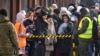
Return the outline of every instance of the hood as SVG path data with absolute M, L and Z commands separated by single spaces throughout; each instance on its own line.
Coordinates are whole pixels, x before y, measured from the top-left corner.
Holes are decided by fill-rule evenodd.
M 68 6 L 68 10 L 71 12 L 75 12 L 77 9 L 75 5 L 73 4 L 69 4 Z
M 9 18 L 5 16 L 1 15 L 0 16 L 0 23 L 2 23 L 9 22 Z
M 17 22 L 18 22 L 22 23 L 25 17 L 25 14 L 21 12 L 19 12 L 18 14 L 17 12 L 16 21 Z
M 73 14 L 69 11 L 68 11 L 66 7 L 61 7 L 60 14 L 60 18 L 61 16 L 61 14 L 63 11 L 66 12 L 66 13 L 69 17 Z

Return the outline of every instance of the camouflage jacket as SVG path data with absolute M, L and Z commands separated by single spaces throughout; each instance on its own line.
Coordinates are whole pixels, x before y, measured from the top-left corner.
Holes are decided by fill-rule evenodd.
M 2 54 L 6 54 L 10 55 L 11 54 L 12 55 L 14 50 L 18 50 L 18 45 L 17 38 L 14 28 L 13 24 L 9 21 L 9 18 L 2 15 L 0 15 L 0 56 Z

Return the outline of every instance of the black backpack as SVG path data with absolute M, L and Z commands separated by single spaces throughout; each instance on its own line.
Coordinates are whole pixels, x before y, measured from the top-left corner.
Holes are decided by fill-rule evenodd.
M 71 34 L 72 36 L 73 32 L 73 23 L 71 22 L 70 21 L 64 31 L 65 34 Z

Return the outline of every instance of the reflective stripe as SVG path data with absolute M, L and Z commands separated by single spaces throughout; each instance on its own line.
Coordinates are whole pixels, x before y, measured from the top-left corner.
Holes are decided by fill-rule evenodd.
M 82 27 L 82 24 L 83 20 L 87 19 L 89 22 L 89 24 L 86 31 L 84 32 L 86 33 L 79 34 L 79 36 L 78 34 L 79 38 L 90 39 L 92 36 L 92 34 L 93 22 L 89 17 L 84 17 L 80 22 L 78 29 L 79 31 Z

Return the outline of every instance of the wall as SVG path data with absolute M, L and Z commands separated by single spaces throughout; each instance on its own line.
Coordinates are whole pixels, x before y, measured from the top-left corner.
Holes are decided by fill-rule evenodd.
M 15 23 L 16 19 L 16 14 L 21 10 L 25 10 L 25 11 L 29 8 L 34 8 L 36 4 L 37 5 L 38 4 L 44 7 L 47 7 L 53 5 L 51 4 L 55 2 L 55 4 L 56 2 L 59 8 L 63 6 L 67 6 L 69 3 L 73 3 L 75 1 L 73 0 L 0 0 L 0 9 L 3 8 L 7 10 L 8 14 L 8 15 L 10 18 L 11 22 Z
M 7 10 L 7 14 L 10 18 L 10 1 L 8 0 L 0 0 L 0 9 L 6 9 Z

